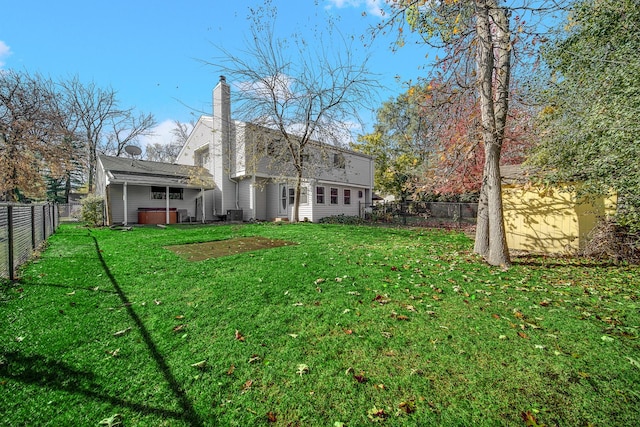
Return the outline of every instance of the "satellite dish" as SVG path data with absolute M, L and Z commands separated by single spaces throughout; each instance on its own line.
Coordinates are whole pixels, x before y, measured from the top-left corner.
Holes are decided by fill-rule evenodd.
M 142 151 L 139 147 L 131 145 L 129 145 L 124 148 L 125 152 L 132 156 L 137 156 L 141 154 L 143 152 Z

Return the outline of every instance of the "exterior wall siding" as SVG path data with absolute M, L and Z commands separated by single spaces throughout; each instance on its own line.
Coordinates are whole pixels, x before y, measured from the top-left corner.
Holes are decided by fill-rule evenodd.
M 576 200 L 575 193 L 565 188 L 554 188 L 528 187 L 513 185 L 503 186 L 503 194 L 504 216 L 508 247 L 512 250 L 523 250 L 531 252 L 552 254 L 576 252 L 584 248 L 589 234 L 594 227 L 598 219 L 612 212 L 615 202 L 615 198 L 597 198 L 592 201 L 582 201 Z
M 127 206 L 127 223 L 134 224 L 138 222 L 137 212 L 138 208 L 155 208 L 164 209 L 166 206 L 166 200 L 162 199 L 152 199 L 150 187 L 146 186 L 127 185 L 127 192 L 128 197 Z M 123 184 L 111 184 L 109 187 L 109 197 L 111 204 L 111 223 L 124 223 L 124 211 L 123 188 Z M 196 197 L 200 194 L 200 190 L 194 189 L 184 189 L 183 195 L 185 200 L 179 200 L 169 199 L 169 208 L 184 209 L 188 210 L 186 215 L 201 218 L 201 212 L 196 213 Z

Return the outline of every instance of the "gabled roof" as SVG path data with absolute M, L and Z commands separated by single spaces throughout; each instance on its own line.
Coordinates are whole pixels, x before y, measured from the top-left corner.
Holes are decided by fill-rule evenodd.
M 213 177 L 206 169 L 200 167 L 142 160 L 136 160 L 128 158 L 99 155 L 99 160 L 105 172 L 109 183 L 122 183 L 126 182 L 130 184 L 162 186 L 170 186 L 188 188 L 201 188 L 210 189 L 215 188 Z

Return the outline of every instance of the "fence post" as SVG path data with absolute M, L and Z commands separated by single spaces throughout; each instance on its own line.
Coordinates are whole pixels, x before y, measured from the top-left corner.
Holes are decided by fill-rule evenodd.
M 14 265 L 14 240 L 13 217 L 13 206 L 9 205 L 7 207 L 8 235 L 8 262 L 9 278 L 11 281 L 15 280 Z
M 35 250 L 36 246 L 36 234 L 35 229 L 36 225 L 35 218 L 35 207 L 33 204 L 30 208 L 31 218 L 31 232 L 32 250 Z
M 42 235 L 44 240 L 46 240 L 47 236 L 47 227 L 46 216 L 47 218 L 46 211 L 46 205 L 43 205 L 42 208 L 42 231 L 43 231 Z

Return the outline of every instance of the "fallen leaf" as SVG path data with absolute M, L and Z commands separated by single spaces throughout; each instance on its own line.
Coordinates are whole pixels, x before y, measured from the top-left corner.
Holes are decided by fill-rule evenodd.
M 114 427 L 121 426 L 122 424 L 122 419 L 121 415 L 117 413 L 110 417 L 104 419 L 99 422 L 99 425 L 105 425 L 108 427 Z
M 182 319 L 186 316 L 182 315 L 179 315 L 175 316 L 175 319 Z
M 187 325 L 185 324 L 182 324 L 178 325 L 173 328 L 173 332 L 178 332 L 184 329 Z
M 133 328 L 129 327 L 123 330 L 118 331 L 113 334 L 113 336 L 117 337 L 122 336 L 126 334 L 132 330 L 132 329 Z
M 120 349 L 121 348 L 119 348 L 112 351 L 105 350 L 105 352 L 113 357 L 117 357 L 119 355 Z
M 200 369 L 204 369 L 206 366 L 206 360 L 202 360 L 202 361 L 191 364 L 191 367 L 194 367 Z
M 245 341 L 245 337 L 236 329 L 235 334 L 235 339 L 239 341 Z
M 252 364 L 253 363 L 259 362 L 261 359 L 260 355 L 254 354 L 249 358 L 248 363 Z
M 301 376 L 308 373 L 309 372 L 309 368 L 308 365 L 304 364 L 298 364 L 296 373 Z
M 377 294 L 373 301 L 376 301 L 382 305 L 390 302 L 390 299 L 389 299 L 385 296 Z
M 353 334 L 353 331 L 351 329 L 347 329 L 343 331 L 345 332 L 345 334 L 349 335 Z
M 380 390 L 385 390 L 385 388 L 384 384 L 375 384 L 374 387 L 375 389 Z
M 313 282 L 317 285 L 322 283 L 326 281 L 325 280 L 324 278 L 319 278 L 317 279 Z
M 518 331 L 518 335 L 522 338 L 527 339 L 529 339 L 528 335 L 525 333 L 521 331 Z
M 526 427 L 545 427 L 545 425 L 543 424 L 538 424 L 538 422 L 534 415 L 530 411 L 526 411 L 521 413 L 521 416 L 524 422 Z
M 639 361 L 627 356 L 626 357 L 630 362 L 632 365 L 638 368 L 640 368 L 640 363 Z
M 226 374 L 228 375 L 232 375 L 234 373 L 235 369 L 235 365 L 233 364 L 232 363 L 228 370 Z
M 297 334 L 291 333 L 293 334 L 287 334 L 291 337 L 294 338 L 294 339 L 298 337 L 298 334 Z
M 494 313 L 493 315 L 492 313 L 492 317 L 496 319 L 500 319 L 500 316 L 499 315 Z
M 272 412 L 268 412 L 266 415 L 269 422 L 274 423 L 277 421 L 276 415 Z
M 19 336 L 15 338 L 16 342 L 22 342 L 24 340 L 24 336 Z
M 366 378 L 364 371 L 363 372 L 362 370 L 360 374 L 354 374 L 353 377 L 358 383 L 366 383 L 368 380 L 368 378 Z
M 380 409 L 375 407 L 371 409 L 367 412 L 367 414 L 368 418 L 373 422 L 382 422 L 386 419 L 388 415 L 384 410 L 385 409 Z
M 299 302 L 292 304 L 294 306 L 303 306 L 303 303 Z
M 160 305 L 162 302 L 160 300 L 154 299 L 154 303 L 157 305 Z
M 248 380 L 243 384 L 241 393 L 244 393 L 251 389 L 253 382 L 253 380 Z
M 412 305 L 407 305 L 406 308 L 408 311 L 417 312 L 414 306 Z
M 336 276 L 335 281 L 339 283 L 343 281 L 343 278 L 339 277 L 337 277 Z
M 405 413 L 406 414 L 410 414 L 414 412 L 415 412 L 416 408 L 415 401 L 411 400 L 403 402 L 402 402 L 398 405 L 399 409 Z
M 66 294 L 67 296 L 71 296 L 75 294 L 75 291 L 73 291 L 71 292 Z
M 515 317 L 521 319 L 525 316 L 520 312 L 518 311 L 515 311 L 514 314 Z

